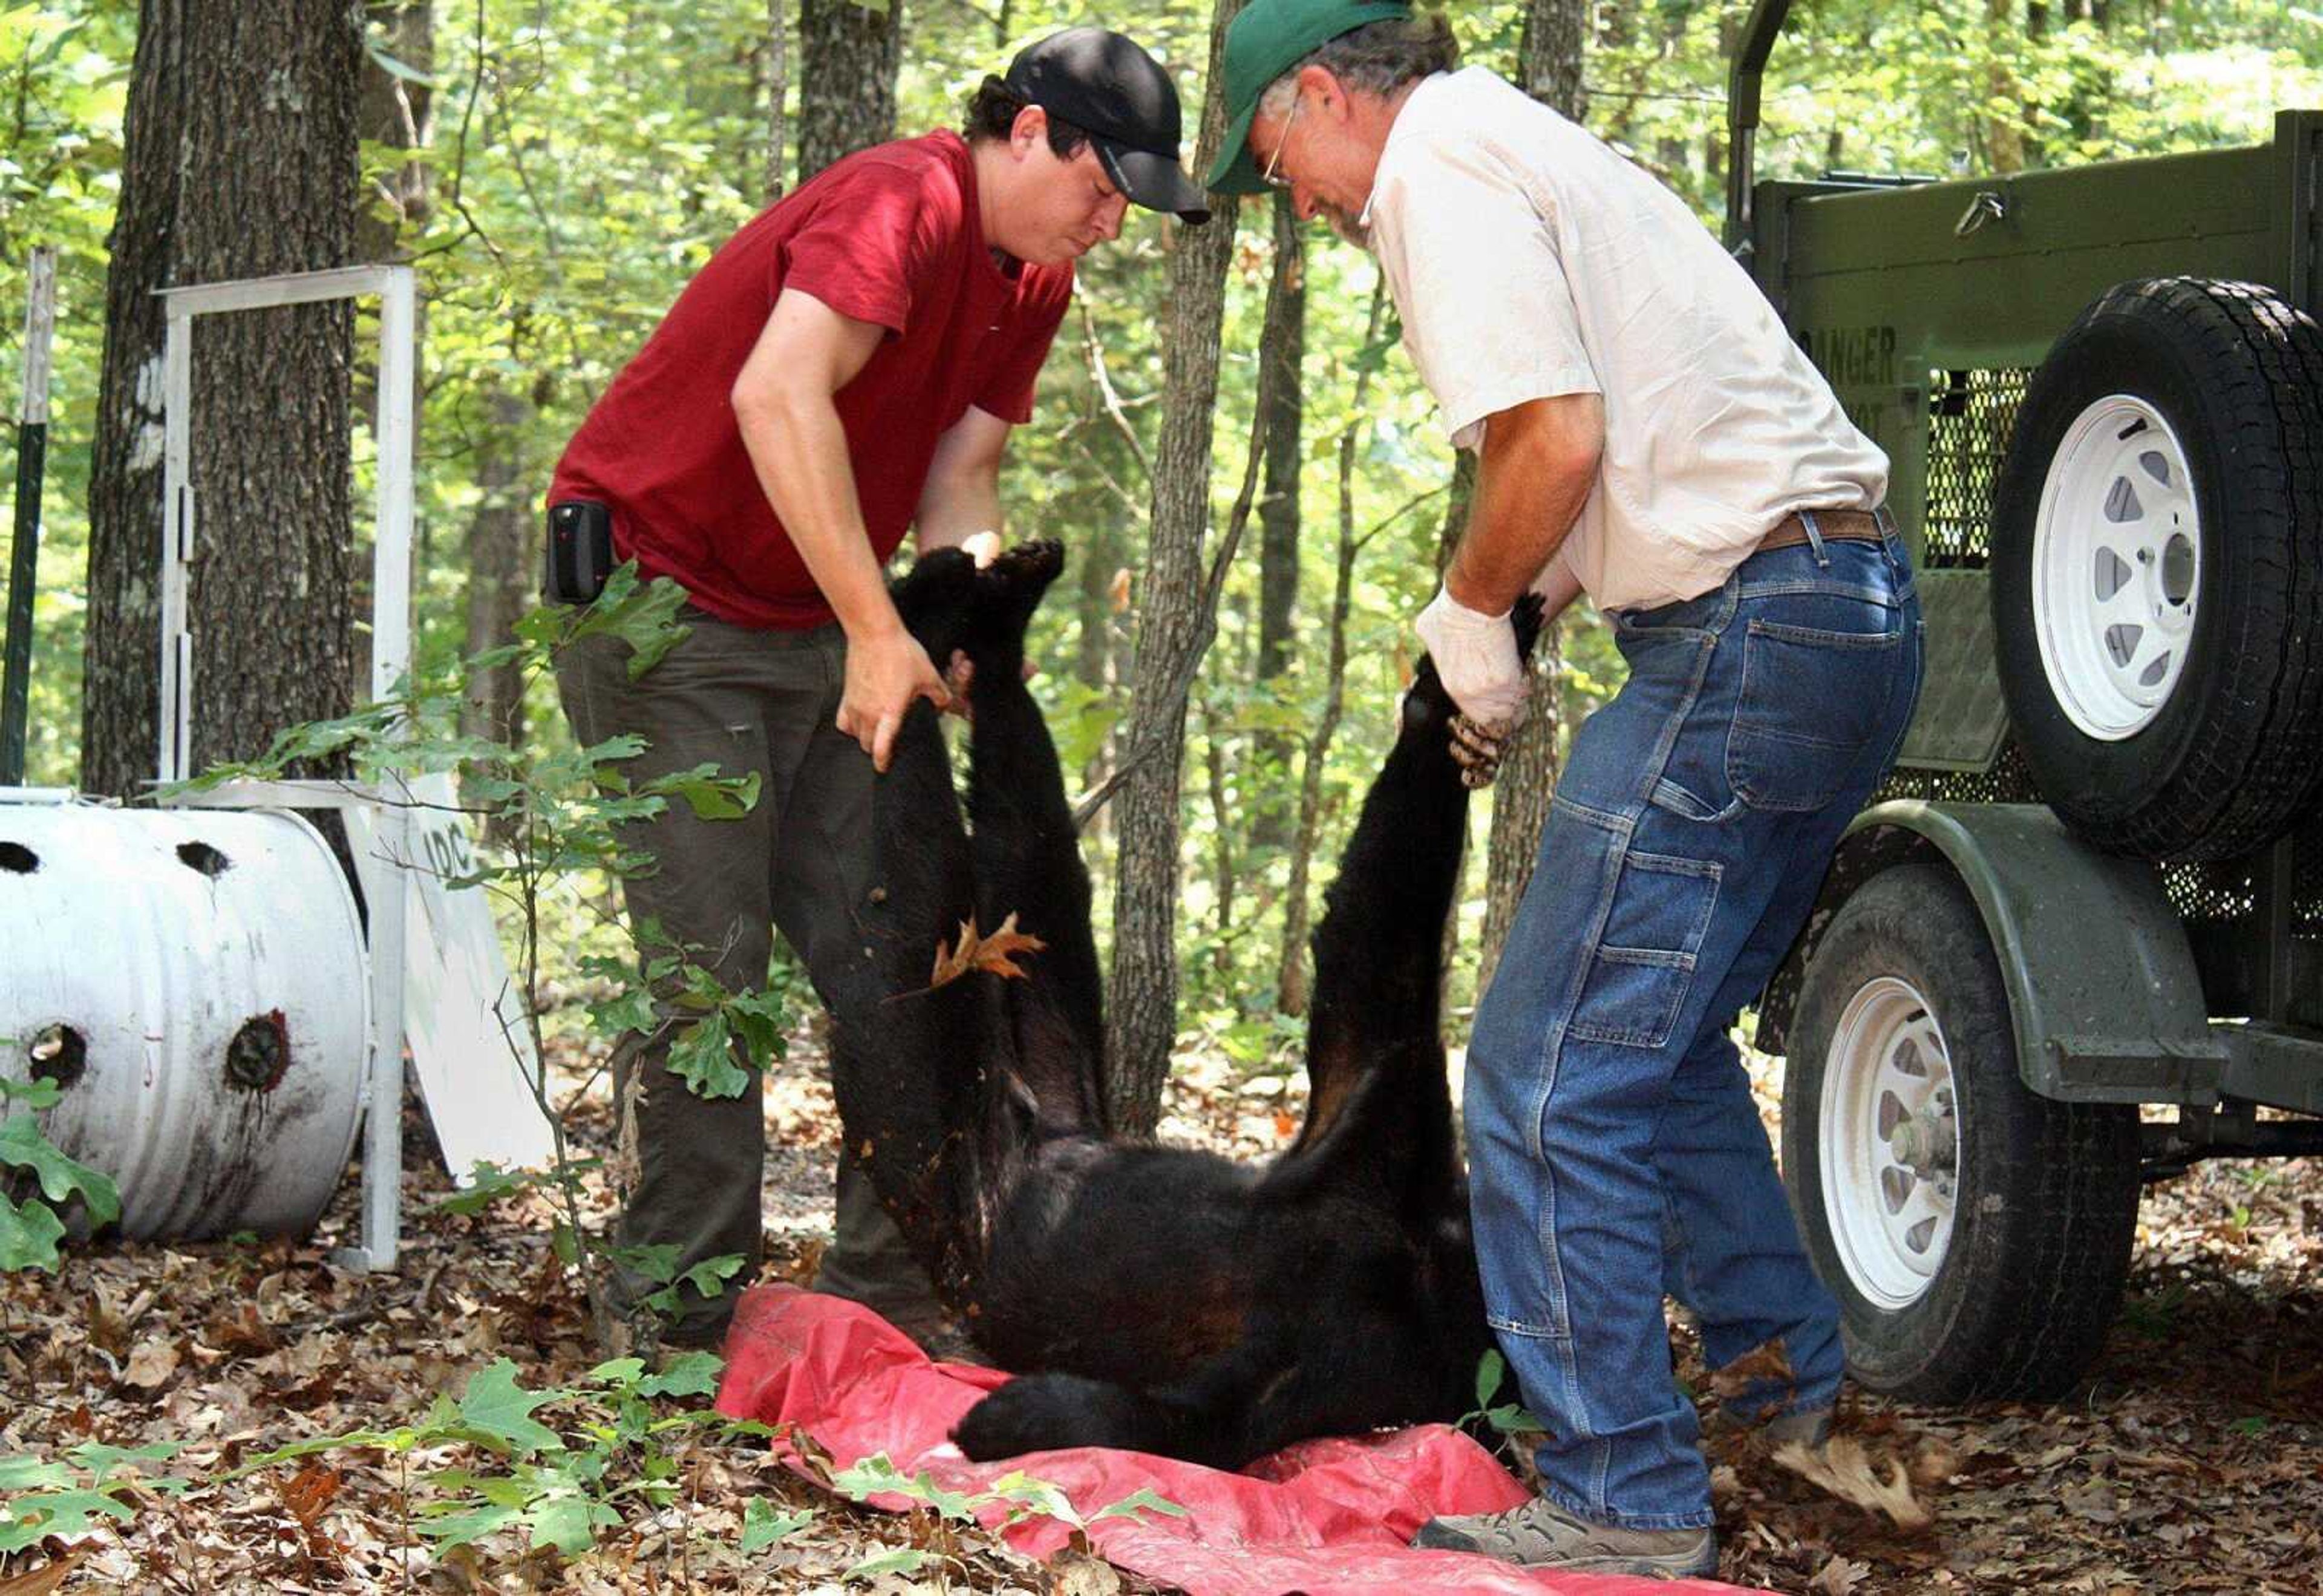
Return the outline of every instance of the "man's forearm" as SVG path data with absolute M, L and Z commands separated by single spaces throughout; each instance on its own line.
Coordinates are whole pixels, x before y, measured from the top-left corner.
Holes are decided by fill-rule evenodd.
M 968 471 L 944 482 L 932 482 L 915 526 L 915 546 L 922 555 L 937 548 L 954 547 L 977 532 L 1002 530 L 1002 515 L 996 473 Z
M 1461 605 L 1488 614 L 1502 614 L 1547 572 L 1595 487 L 1602 437 L 1602 403 L 1593 394 L 1536 401 L 1496 416 L 1489 422 L 1466 531 L 1445 574 L 1445 588 Z
M 902 627 L 866 530 L 849 463 L 844 428 L 829 398 L 791 390 L 758 403 L 736 408 L 738 426 L 762 488 L 819 589 L 851 639 L 902 630 Z

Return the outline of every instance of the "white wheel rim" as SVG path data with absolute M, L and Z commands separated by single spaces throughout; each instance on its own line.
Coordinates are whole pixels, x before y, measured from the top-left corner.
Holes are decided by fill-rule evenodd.
M 2058 706 L 2079 730 L 2091 738 L 2116 742 L 2141 732 L 2160 714 L 2184 672 L 2202 582 L 2199 518 L 2184 449 L 2168 423 L 2152 405 L 2132 395 L 2115 394 L 2091 403 L 2069 428 L 2049 467 L 2035 524 L 2032 585 L 2035 628 L 2043 665 Z
M 1953 1231 L 1960 1144 L 1954 1078 L 1942 1032 L 1929 1004 L 1909 982 L 1880 976 L 1866 983 L 1850 1001 L 1834 1032 L 1823 1075 L 1818 1129 L 1823 1207 L 1841 1264 L 1855 1291 L 1884 1310 L 1904 1309 L 1925 1294 L 1943 1262 Z

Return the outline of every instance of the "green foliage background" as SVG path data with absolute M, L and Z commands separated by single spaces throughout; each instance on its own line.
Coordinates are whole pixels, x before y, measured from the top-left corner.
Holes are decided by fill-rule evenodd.
M 764 199 L 769 68 L 762 0 L 463 0 L 436 14 L 432 211 L 405 235 L 427 295 L 419 515 L 421 653 L 437 665 L 465 651 L 464 529 L 485 501 L 479 461 L 515 452 L 525 494 L 537 494 L 566 436 L 695 269 Z M 1949 175 L 2264 140 L 2277 107 L 2323 105 L 2323 14 L 2262 0 L 1802 0 L 1771 64 L 1761 172 L 1802 177 L 1832 168 Z M 1198 686 L 1188 767 L 1184 939 L 1189 1018 L 1256 1067 L 1281 1036 L 1271 1012 L 1285 859 L 1247 853 L 1250 814 L 1288 795 L 1298 776 L 1262 757 L 1256 731 L 1309 728 L 1320 711 L 1339 437 L 1356 429 L 1355 524 L 1366 529 L 1445 481 L 1449 457 L 1428 402 L 1400 355 L 1390 355 L 1362 415 L 1350 408 L 1373 263 L 1317 232 L 1309 250 L 1302 648 L 1279 693 L 1256 686 L 1256 539 L 1227 589 L 1219 638 Z M 19 384 L 26 253 L 41 242 L 61 251 L 58 346 L 32 694 L 30 780 L 68 785 L 76 778 L 87 473 L 100 362 L 107 231 L 115 197 L 136 7 L 125 0 L 54 0 L 0 9 L 0 387 L 11 413 Z M 1147 453 L 1159 428 L 1164 265 L 1172 225 L 1134 211 L 1122 241 L 1083 263 L 1081 305 L 1052 353 L 1036 419 L 1014 442 L 1005 485 L 1014 531 L 1062 535 L 1078 562 L 1040 624 L 1045 696 L 1070 766 L 1091 771 L 1117 715 L 1134 617 L 1110 599 L 1117 571 L 1136 592 L 1148 485 L 1091 379 L 1094 344 Z M 1715 225 L 1722 181 L 1724 52 L 1747 7 L 1697 0 L 1596 5 L 1585 70 L 1588 124 L 1661 176 Z M 1371 543 L 1356 573 L 1346 723 L 1329 759 L 1327 859 L 1388 738 L 1413 614 L 1431 589 L 1442 503 L 1433 500 Z M 969 0 L 921 0 L 908 7 L 900 129 L 950 124 L 969 88 L 1015 46 L 1084 14 L 1051 0 L 991 12 Z M 1266 207 L 1245 206 L 1230 288 L 1213 496 L 1221 518 L 1241 479 L 1255 385 L 1257 330 L 1272 249 Z M 1192 123 L 1210 17 L 1204 7 L 1171 0 L 1138 19 L 1139 36 L 1175 67 Z M 1473 62 L 1508 68 L 1521 13 L 1506 1 L 1451 7 Z M 1611 692 L 1620 670 L 1600 628 L 1567 631 L 1574 709 Z M 1214 891 L 1220 840 L 1235 854 L 1231 926 Z M 534 736 L 565 735 L 552 702 L 532 704 Z M 1205 770 L 1215 745 L 1226 803 L 1214 807 Z M 1107 841 L 1091 840 L 1104 913 Z M 406 157 L 367 147 L 373 175 Z

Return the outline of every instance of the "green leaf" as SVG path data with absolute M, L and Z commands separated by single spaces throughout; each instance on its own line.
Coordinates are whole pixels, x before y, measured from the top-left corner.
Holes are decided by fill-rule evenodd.
M 888 1573 L 909 1574 L 916 1572 L 932 1559 L 933 1554 L 915 1548 L 896 1548 L 874 1555 L 860 1561 L 844 1572 L 842 1578 L 849 1580 L 867 1580 Z
M 415 1527 L 421 1535 L 447 1546 L 470 1544 L 518 1520 L 521 1509 L 487 1504 L 433 1519 L 424 1518 Z
M 1500 1389 L 1505 1375 L 1506 1365 L 1503 1354 L 1495 1349 L 1486 1351 L 1479 1360 L 1475 1379 L 1475 1401 L 1479 1408 L 1486 1407 Z
M 611 1509 L 579 1494 L 556 1493 L 537 1500 L 522 1513 L 522 1521 L 531 1531 L 536 1543 L 546 1542 L 571 1557 L 590 1549 L 597 1524 L 619 1525 L 620 1517 Z
M 537 1178 L 529 1171 L 504 1169 L 491 1160 L 479 1160 L 473 1168 L 473 1186 L 436 1203 L 427 1211 L 472 1216 L 482 1213 L 495 1201 L 524 1193 L 535 1185 Z
M 1089 1515 L 1091 1525 L 1115 1516 L 1134 1518 L 1140 1511 L 1151 1511 L 1172 1518 L 1185 1518 L 1189 1516 L 1188 1509 L 1160 1496 L 1149 1488 L 1143 1488 L 1130 1495 Z
M 995 1481 L 989 1489 L 989 1496 L 1059 1520 L 1078 1528 L 1085 1522 L 1059 1486 L 1017 1470 Z
M 694 1287 L 694 1294 L 704 1298 L 718 1297 L 718 1286 L 741 1272 L 744 1258 L 738 1252 L 722 1252 L 720 1257 L 703 1260 L 646 1299 L 646 1306 L 658 1313 L 676 1318 L 686 1307 L 678 1297 L 678 1287 Z
M 20 1102 L 32 1110 L 47 1109 L 61 1100 L 62 1091 L 55 1080 L 41 1077 L 22 1081 L 0 1077 L 0 1101 L 13 1100 Z
M 610 1041 L 615 1041 L 626 1033 L 650 1033 L 658 1023 L 650 992 L 642 986 L 630 986 L 611 999 L 590 1004 L 587 1008 L 592 1027 Z
M 72 1472 L 61 1463 L 43 1461 L 27 1454 L 16 1454 L 0 1458 L 0 1491 L 15 1491 L 69 1486 L 73 1479 Z
M 49 1536 L 75 1536 L 87 1535 L 101 1527 L 96 1515 L 124 1524 L 133 1521 L 136 1510 L 102 1490 L 77 1490 L 49 1492 L 16 1498 L 0 1506 L 0 1555 L 24 1549 Z
M 504 1357 L 472 1377 L 458 1406 L 459 1417 L 469 1426 L 484 1435 L 499 1438 L 520 1455 L 564 1447 L 561 1437 L 528 1417 L 539 1406 L 571 1393 L 556 1390 L 536 1392 L 525 1390 L 517 1384 L 517 1367 Z
M 691 1352 L 672 1359 L 660 1371 L 638 1382 L 638 1391 L 647 1397 L 678 1397 L 715 1395 L 724 1365 L 719 1355 L 705 1352 Z M 743 1261 L 738 1256 L 732 1260 L 733 1269 L 725 1271 L 729 1275 L 739 1270 Z M 699 1273 L 699 1270 L 688 1273 L 689 1280 Z
M 667 1058 L 667 1069 L 687 1083 L 688 1089 L 703 1098 L 718 1099 L 739 1097 L 755 1080 L 754 1075 L 737 1066 L 732 1057 L 730 1034 L 725 1014 L 720 1011 L 684 1027 L 675 1036 Z
M 65 1202 L 78 1190 L 92 1219 L 100 1225 L 119 1218 L 120 1201 L 117 1188 L 109 1178 L 70 1159 L 47 1141 L 31 1114 L 19 1114 L 0 1124 L 0 1163 L 29 1167 L 37 1173 L 43 1194 L 52 1202 Z
M 761 777 L 755 771 L 739 776 L 722 775 L 719 765 L 705 762 L 685 771 L 670 773 L 638 785 L 635 790 L 639 794 L 683 799 L 696 819 L 710 821 L 739 819 L 754 810 L 760 792 Z
M 675 1243 L 637 1244 L 611 1249 L 611 1255 L 616 1262 L 647 1279 L 666 1285 L 675 1280 L 677 1273 L 677 1263 L 682 1249 Z
M 1498 1435 L 1513 1435 L 1532 1432 L 1547 1432 L 1547 1426 L 1530 1411 L 1517 1404 L 1508 1404 L 1491 1408 L 1484 1415 L 1485 1419 Z
M 53 1211 L 35 1198 L 29 1198 L 21 1208 L 0 1194 L 0 1272 L 38 1269 L 55 1272 L 62 1262 L 55 1244 L 65 1234 L 65 1226 Z
M 746 1506 L 739 1550 L 747 1556 L 788 1537 L 813 1524 L 815 1515 L 811 1511 L 778 1515 L 764 1498 L 750 1498 Z
M 174 1459 L 183 1449 L 184 1442 L 165 1441 L 137 1447 L 125 1448 L 94 1442 L 78 1445 L 69 1450 L 65 1455 L 74 1463 L 91 1472 L 101 1485 L 121 1465 L 165 1463 Z
M 634 1384 L 645 1371 L 644 1360 L 634 1357 L 624 1357 L 605 1362 L 592 1369 L 583 1378 L 586 1383 L 626 1388 Z
M 739 1039 L 751 1063 L 762 1069 L 785 1057 L 784 1030 L 788 1019 L 787 1008 L 780 994 L 772 990 L 734 995 L 723 1005 L 730 1025 Z

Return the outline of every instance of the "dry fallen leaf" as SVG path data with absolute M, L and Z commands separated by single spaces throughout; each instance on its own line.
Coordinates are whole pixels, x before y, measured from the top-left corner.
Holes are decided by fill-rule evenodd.
M 1843 1556 L 1835 1555 L 1822 1567 L 1809 1582 L 1807 1589 L 1820 1596 L 1848 1596 L 1869 1576 L 1869 1565 L 1853 1562 Z
M 41 1568 L 26 1573 L 0 1579 L 0 1596 L 47 1596 L 59 1589 L 81 1558 L 81 1549 L 76 1548 Z
M 308 1531 L 314 1531 L 323 1515 L 338 1495 L 344 1480 L 338 1471 L 318 1462 L 309 1462 L 280 1491 L 283 1507 Z
M 1734 1401 L 1756 1387 L 1769 1383 L 1786 1387 L 1794 1384 L 1796 1378 L 1783 1339 L 1777 1336 L 1709 1373 L 1709 1389 L 1722 1401 Z
M 1038 938 L 1016 931 L 1016 914 L 1013 912 L 988 935 L 979 937 L 974 916 L 962 922 L 957 949 L 950 949 L 940 940 L 928 990 L 940 988 L 972 970 L 980 970 L 1007 978 L 1024 978 L 1025 971 L 1013 960 L 1013 954 L 1043 951 L 1046 944 Z
M 1050 1565 L 1051 1580 L 1049 1589 L 1051 1596 L 1119 1596 L 1125 1587 L 1120 1574 L 1111 1565 L 1099 1559 L 1068 1551 L 1060 1554 Z
M 1915 1532 L 1926 1529 L 1933 1522 L 1933 1513 L 1915 1498 L 1905 1462 L 1891 1456 L 1879 1459 L 1885 1476 L 1859 1440 L 1841 1435 L 1816 1449 L 1794 1441 L 1774 1450 L 1773 1461 L 1843 1500 L 1886 1515 L 1901 1529 Z
M 148 1390 L 156 1390 L 168 1381 L 179 1367 L 181 1354 L 174 1341 L 166 1337 L 154 1337 L 137 1344 L 124 1367 L 122 1377 L 124 1383 Z

